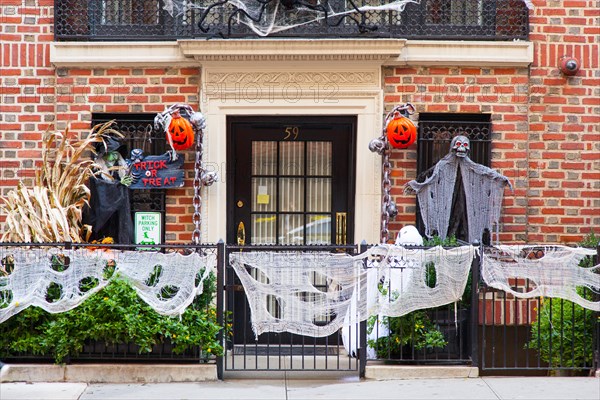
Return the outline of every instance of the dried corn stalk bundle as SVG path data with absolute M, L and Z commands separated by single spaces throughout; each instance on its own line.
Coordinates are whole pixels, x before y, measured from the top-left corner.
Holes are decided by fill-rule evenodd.
M 8 193 L 0 204 L 0 211 L 6 216 L 5 231 L 0 240 L 7 242 L 61 242 L 65 241 L 80 242 L 85 238 L 82 232 L 82 208 L 89 201 L 90 193 L 86 183 L 97 167 L 88 155 L 95 143 L 103 142 L 103 135 L 121 135 L 116 131 L 110 128 L 112 121 L 95 127 L 87 138 L 73 143 L 68 138 L 68 128 L 64 133 L 54 132 L 46 132 L 42 142 L 42 164 L 37 168 L 33 188 L 27 188 L 20 182 L 17 188 Z

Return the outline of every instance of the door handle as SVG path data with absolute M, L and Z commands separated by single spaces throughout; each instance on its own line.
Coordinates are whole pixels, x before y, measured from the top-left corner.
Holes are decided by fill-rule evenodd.
M 347 212 L 337 212 L 336 215 L 336 245 L 343 245 L 347 244 Z
M 245 245 L 246 238 L 245 231 L 245 227 L 243 222 L 241 220 L 238 225 L 237 232 L 237 244 L 242 246 Z

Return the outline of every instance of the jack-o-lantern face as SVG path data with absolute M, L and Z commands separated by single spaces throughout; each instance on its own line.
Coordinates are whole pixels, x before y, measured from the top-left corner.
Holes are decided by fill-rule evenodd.
M 389 121 L 386 129 L 388 140 L 391 146 L 395 148 L 403 149 L 408 147 L 415 142 L 417 135 L 416 125 L 408 118 L 400 116 Z
M 194 130 L 190 122 L 185 118 L 180 115 L 179 111 L 174 111 L 171 117 L 172 118 L 168 128 L 167 133 L 170 137 L 174 150 L 185 150 L 192 146 L 194 142 Z

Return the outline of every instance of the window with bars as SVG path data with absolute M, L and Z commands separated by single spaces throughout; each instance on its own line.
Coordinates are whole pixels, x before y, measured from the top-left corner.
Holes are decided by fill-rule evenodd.
M 482 0 L 431 0 L 426 3 L 427 11 L 427 24 L 454 25 L 475 26 L 479 26 L 483 24 L 483 7 Z
M 434 165 L 450 151 L 450 144 L 453 137 L 461 135 L 470 139 L 470 159 L 475 162 L 489 167 L 491 163 L 491 149 L 492 123 L 490 114 L 474 114 L 462 113 L 458 114 L 442 113 L 421 113 L 419 116 L 417 154 L 417 180 L 422 181 Z M 416 228 L 423 234 L 424 228 L 419 207 L 417 206 Z M 459 235 L 456 239 L 467 240 Z M 484 242 L 489 241 L 488 237 L 484 236 Z
M 125 136 L 120 142 L 124 145 L 119 151 L 126 160 L 132 149 L 142 149 L 145 155 L 159 155 L 165 153 L 166 149 L 166 140 L 164 132 L 155 131 L 153 125 L 155 114 L 114 114 L 94 113 L 92 117 L 92 125 L 114 120 L 113 128 Z M 132 219 L 136 212 L 160 212 L 162 217 L 161 239 L 164 244 L 165 239 L 165 231 L 166 191 L 163 189 L 137 189 L 135 190 L 130 190 L 130 199 Z

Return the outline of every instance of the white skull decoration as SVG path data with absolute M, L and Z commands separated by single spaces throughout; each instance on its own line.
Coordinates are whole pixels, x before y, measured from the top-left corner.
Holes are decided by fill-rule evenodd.
M 381 139 L 383 138 L 377 138 L 372 140 L 371 140 L 368 146 L 370 151 L 376 153 L 380 154 L 378 155 L 383 155 L 385 151 L 385 144 L 384 140 Z
M 451 146 L 451 151 L 458 157 L 463 158 L 468 156 L 470 152 L 470 142 L 468 138 L 464 136 L 457 136 L 452 139 Z

